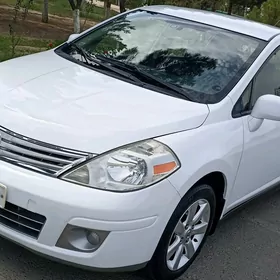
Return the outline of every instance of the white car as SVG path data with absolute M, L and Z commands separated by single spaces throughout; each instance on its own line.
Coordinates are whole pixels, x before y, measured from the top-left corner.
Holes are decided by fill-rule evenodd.
M 81 267 L 99 270 L 130 270 L 146 267 L 155 279 L 173 279 L 184 273 L 198 254 L 208 235 L 214 232 L 218 222 L 233 209 L 278 183 L 280 179 L 280 29 L 233 17 L 208 12 L 165 6 L 149 6 L 125 13 L 101 23 L 79 35 L 71 35 L 66 43 L 52 50 L 0 63 L 0 122 L 1 126 L 0 161 L 0 235 L 37 253 Z

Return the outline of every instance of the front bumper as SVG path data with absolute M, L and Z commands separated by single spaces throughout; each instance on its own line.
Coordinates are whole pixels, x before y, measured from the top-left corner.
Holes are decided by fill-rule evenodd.
M 88 268 L 105 269 L 123 268 L 145 263 L 151 259 L 164 229 L 175 208 L 180 200 L 180 196 L 167 179 L 151 187 L 136 192 L 124 193 L 116 193 L 87 188 L 46 176 L 0 161 L 0 183 L 7 187 L 7 201 L 15 205 L 46 217 L 46 221 L 37 240 L 1 224 L 0 225 L 0 235 L 11 240 L 16 243 L 40 254 L 59 260 Z M 56 244 L 67 224 L 85 228 L 111 232 L 97 251 L 87 253 L 70 250 L 57 247 Z

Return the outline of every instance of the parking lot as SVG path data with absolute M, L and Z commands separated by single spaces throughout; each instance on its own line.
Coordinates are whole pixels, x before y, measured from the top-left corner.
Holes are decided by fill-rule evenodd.
M 189 271 L 180 279 L 203 280 L 219 280 L 217 279 L 229 280 L 233 279 L 244 280 L 250 279 L 269 280 L 280 279 L 280 191 L 278 190 L 269 193 L 251 203 L 221 223 L 215 235 L 210 237 L 200 256 L 194 263 Z M 88 272 L 49 261 L 35 255 L 1 238 L 0 241 L 0 279 L 11 280 L 42 280 L 40 279 L 70 280 L 144 280 L 140 273 L 118 274 L 107 274 Z

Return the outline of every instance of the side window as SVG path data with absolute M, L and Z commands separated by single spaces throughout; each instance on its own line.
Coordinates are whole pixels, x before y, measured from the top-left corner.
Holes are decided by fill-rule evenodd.
M 250 110 L 250 100 L 252 89 L 252 83 L 251 81 L 237 102 L 234 107 L 232 113 L 233 118 L 240 117 L 243 115 L 246 115 Z
M 268 94 L 280 95 L 280 50 L 278 49 L 265 63 L 256 76 L 254 80 L 251 100 L 250 107 L 251 110 L 259 97 L 263 95 Z
M 247 87 L 235 105 L 232 112 L 232 116 L 235 118 L 243 116 L 249 114 L 253 108 L 258 98 L 263 95 L 270 94 L 276 95 L 280 96 L 280 47 L 272 55 L 263 65 L 260 70 L 253 79 Z

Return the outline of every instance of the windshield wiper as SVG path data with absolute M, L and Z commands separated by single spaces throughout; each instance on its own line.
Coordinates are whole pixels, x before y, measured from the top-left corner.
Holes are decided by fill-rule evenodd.
M 105 62 L 100 59 L 96 56 L 92 56 L 76 44 L 72 42 L 71 42 L 67 44 L 72 47 L 85 59 L 85 63 L 91 66 L 97 65 L 106 69 L 130 79 L 138 84 L 143 85 L 143 82 L 139 79 L 133 75 L 129 74 L 126 72 L 119 69 L 117 69 L 113 66 L 109 65 Z
M 154 85 L 158 84 L 160 86 L 170 90 L 177 95 L 186 99 L 192 101 L 192 99 L 187 92 L 178 86 L 169 83 L 155 77 L 155 76 L 148 73 L 144 71 L 134 64 L 122 62 L 116 59 L 97 54 L 91 55 L 84 50 L 76 44 L 72 42 L 67 43 L 74 48 L 85 60 L 88 65 L 96 64 L 106 69 L 128 78 L 141 86 L 146 85 L 142 81 L 135 76 L 135 74 L 140 76 L 140 77 L 150 81 Z M 133 72 L 133 75 L 127 73 L 126 71 Z M 115 68 L 116 67 L 121 68 L 125 71 Z M 109 63 L 110 65 L 106 64 Z
M 87 64 L 89 64 L 88 55 L 83 49 L 73 42 L 69 42 L 71 43 L 68 43 L 68 45 L 74 48 L 85 60 Z
M 185 99 L 192 101 L 192 99 L 186 91 L 178 86 L 171 84 L 160 79 L 150 74 L 143 70 L 139 67 L 133 64 L 119 61 L 119 60 L 101 55 L 96 54 L 95 57 L 99 59 L 101 61 L 105 61 L 109 63 L 114 66 L 127 70 L 131 72 L 135 75 L 136 74 L 143 78 L 150 81 L 154 85 L 158 84 L 160 86 L 173 91 L 173 92 L 182 97 Z

